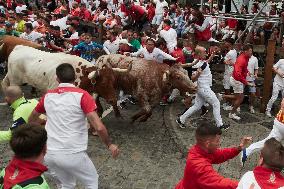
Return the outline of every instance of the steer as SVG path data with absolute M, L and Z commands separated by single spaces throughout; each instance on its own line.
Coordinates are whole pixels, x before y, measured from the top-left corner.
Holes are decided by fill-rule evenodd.
M 22 45 L 32 47 L 38 49 L 43 49 L 43 47 L 42 46 L 38 44 L 21 38 L 13 36 L 6 35 L 0 38 L 0 61 L 2 62 L 7 61 L 10 54 L 13 50 L 15 46 L 20 45 Z
M 127 94 L 135 96 L 138 100 L 139 104 L 142 108 L 142 110 L 135 114 L 132 118 L 133 122 L 138 119 L 142 122 L 147 120 L 151 116 L 153 107 L 158 104 L 163 96 L 171 92 L 171 90 L 175 88 L 179 89 L 182 95 L 186 94 L 186 92 L 193 93 L 196 89 L 196 87 L 188 76 L 186 71 L 179 65 L 175 65 L 171 67 L 165 64 L 160 64 L 153 61 L 147 61 L 143 59 L 128 57 L 123 55 L 119 55 L 104 55 L 98 58 L 96 66 L 98 69 L 90 74 L 89 77 L 94 82 L 94 89 L 98 94 L 109 102 L 115 107 L 117 102 L 117 91 L 122 90 Z M 122 68 L 124 69 L 130 66 L 128 65 L 132 65 L 132 69 L 126 74 L 115 73 L 112 78 L 107 78 L 112 84 L 106 87 L 105 83 L 106 78 L 104 77 L 103 70 L 104 67 Z M 117 112 L 119 110 L 113 109 Z
M 95 71 L 99 69 L 89 62 L 77 56 L 63 53 L 52 53 L 41 51 L 37 49 L 30 47 L 19 45 L 14 48 L 8 59 L 8 71 L 5 77 L 2 82 L 2 87 L 4 91 L 8 86 L 13 85 L 17 85 L 28 84 L 43 92 L 49 89 L 57 87 L 59 83 L 56 80 L 56 67 L 63 63 L 69 63 L 74 67 L 76 75 L 75 85 L 87 91 L 91 94 L 95 92 L 95 88 L 88 76 L 91 72 Z M 99 71 L 104 74 L 104 82 L 106 88 L 112 84 L 111 80 L 105 79 L 106 78 L 112 78 L 117 75 L 130 70 L 125 69 L 115 68 L 105 66 Z

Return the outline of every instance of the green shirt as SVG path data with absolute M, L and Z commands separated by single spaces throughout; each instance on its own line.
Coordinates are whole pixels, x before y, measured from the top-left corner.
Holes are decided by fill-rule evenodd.
M 131 44 L 135 51 L 138 51 L 140 49 L 141 45 L 139 41 L 135 39 L 132 39 L 129 43 Z
M 8 35 L 13 36 L 19 37 L 21 33 L 17 31 L 13 30 L 12 31 L 8 33 L 6 30 L 6 28 L 5 30 L 4 28 L 0 30 L 0 36 Z
M 21 20 L 18 24 L 16 30 L 19 32 L 24 32 L 25 27 L 25 23 L 27 23 L 23 20 Z
M 47 183 L 43 175 L 41 176 L 43 180 L 44 181 L 40 184 L 30 184 L 24 187 L 20 186 L 21 185 L 16 185 L 11 188 L 12 189 L 50 189 L 50 188 Z M 5 169 L 3 169 L 0 174 L 0 179 L 1 177 L 4 178 L 5 174 Z M 3 183 L 0 183 L 0 189 L 3 189 Z
M 12 129 L 18 127 L 18 126 L 28 122 L 28 119 L 31 114 L 33 110 L 36 106 L 38 102 L 38 101 L 34 99 L 30 100 L 27 100 L 23 97 L 18 99 L 11 105 L 11 107 L 14 111 L 13 116 L 13 124 L 11 128 Z M 11 130 L 7 130 L 9 131 L 0 131 L 0 142 L 9 141 L 11 138 Z

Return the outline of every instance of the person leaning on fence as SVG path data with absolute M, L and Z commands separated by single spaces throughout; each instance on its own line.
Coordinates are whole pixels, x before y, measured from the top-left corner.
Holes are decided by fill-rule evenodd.
M 244 137 L 238 147 L 220 149 L 220 142 L 222 133 L 221 129 L 207 122 L 202 122 L 198 127 L 195 133 L 196 143 L 189 151 L 187 160 L 184 172 L 184 177 L 179 182 L 174 189 L 235 189 L 239 183 L 237 181 L 225 178 L 217 173 L 213 168 L 212 164 L 220 164 L 224 162 L 237 156 L 246 145 L 251 141 L 251 137 Z
M 0 189 L 49 189 L 49 187 L 43 176 L 43 172 L 47 171 L 47 167 L 42 164 L 46 151 L 47 134 L 45 130 L 42 126 L 36 125 L 26 124 L 22 127 L 17 128 L 12 134 L 12 137 L 10 143 L 11 148 L 15 155 L 6 168 L 1 171 L 0 176 Z

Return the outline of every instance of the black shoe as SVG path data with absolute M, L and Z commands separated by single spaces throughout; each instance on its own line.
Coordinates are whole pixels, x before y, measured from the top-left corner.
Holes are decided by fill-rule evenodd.
M 218 128 L 220 128 L 220 129 L 225 131 L 229 129 L 230 125 L 231 124 L 224 124 Z
M 132 104 L 135 105 L 136 103 L 136 99 L 135 99 L 131 96 L 126 99 Z
M 120 106 L 121 109 L 126 109 L 127 105 L 126 106 L 126 101 L 122 101 L 119 106 Z
M 200 116 L 203 117 L 210 111 L 204 106 L 203 105 L 201 109 L 202 111 Z
M 179 126 L 179 127 L 183 129 L 186 128 L 185 124 L 184 124 L 181 122 L 179 116 L 176 120 L 176 122 Z

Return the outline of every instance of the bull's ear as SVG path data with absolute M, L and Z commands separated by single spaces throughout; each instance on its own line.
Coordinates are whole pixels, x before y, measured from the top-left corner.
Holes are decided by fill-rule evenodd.
M 169 71 L 165 71 L 167 72 L 164 72 L 163 77 L 163 81 L 165 82 L 169 81 L 169 73 L 170 75 Z

